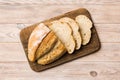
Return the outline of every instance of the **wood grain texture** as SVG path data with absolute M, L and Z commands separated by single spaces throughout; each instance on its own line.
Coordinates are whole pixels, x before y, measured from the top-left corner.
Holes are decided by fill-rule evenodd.
M 114 43 L 119 43 L 120 41 L 120 37 L 117 36 L 120 36 L 120 26 L 119 28 L 120 24 L 95 24 L 95 26 L 99 36 L 101 42 L 108 43 L 108 42 L 111 43 L 109 42 Z M 8 43 L 13 42 L 11 43 L 16 43 L 20 42 L 19 35 L 20 30 L 32 24 L 0 24 L 0 43 Z M 1 28 L 5 27 L 4 28 L 4 29 Z
M 0 63 L 0 67 L 1 71 L 0 69 L 1 80 L 10 80 L 8 79 L 15 80 L 19 80 L 17 79 L 23 80 L 27 79 L 31 80 L 35 79 L 36 80 L 42 79 L 43 80 L 53 80 L 51 79 L 60 80 L 97 80 L 95 79 L 100 80 L 119 80 L 120 78 L 120 70 L 119 65 L 120 67 L 120 62 L 106 62 L 108 63 L 104 62 L 78 62 L 77 60 L 75 61 L 71 62 L 73 63 L 68 63 L 52 69 L 50 69 L 46 71 L 38 73 L 32 71 L 29 67 L 28 63 L 26 62 L 8 62 Z
M 71 4 L 82 4 L 80 3 L 85 4 L 94 4 L 92 5 L 97 4 L 120 4 L 120 0 L 98 0 L 100 1 L 96 0 L 63 0 L 65 1 L 61 0 L 56 0 L 58 1 L 54 0 L 30 0 L 24 1 L 26 0 L 19 0 L 21 1 L 17 0 L 19 1 L 13 0 L 0 0 L 0 4 L 3 5 L 34 5 L 47 4 L 56 4 L 63 5 L 68 4 L 66 5 Z
M 106 80 L 118 80 L 120 79 L 119 75 L 120 75 L 120 37 L 119 39 L 120 33 L 120 0 L 64 0 L 64 2 L 61 1 L 63 0 L 56 0 L 58 1 L 52 0 L 26 0 L 28 1 L 22 0 L 0 0 L 0 80 L 27 80 L 25 79 L 34 80 L 55 80 Z M 57 16 L 57 15 L 76 9 L 81 7 L 86 7 L 90 12 L 95 23 L 95 26 L 97 30 L 99 36 L 102 43 L 102 46 L 100 51 L 96 53 L 82 58 L 63 65 L 40 73 L 36 73 L 31 70 L 28 64 L 21 45 L 19 39 L 18 34 L 19 36 L 19 31 L 26 26 L 27 26 L 34 23 L 42 21 L 51 17 Z M 96 74 L 97 72 L 97 76 L 95 76 Z M 57 71 L 57 76 L 56 74 Z
M 17 4 L 19 5 L 0 5 L 0 23 L 34 23 L 42 21 L 46 19 L 48 19 L 59 15 L 67 12 L 73 10 L 83 7 L 89 10 L 92 16 L 94 23 L 120 23 L 120 17 L 117 16 L 120 16 L 119 12 L 117 11 L 120 11 L 120 5 L 93 5 L 94 4 L 88 5 L 81 4 L 71 5 L 73 4 L 69 5 L 46 5 L 48 4 L 44 5 L 45 4 L 41 5 L 21 5 Z M 6 14 L 7 13 L 9 14 Z
M 93 61 L 97 62 L 96 61 L 100 62 L 109 61 L 120 61 L 120 43 L 102 43 L 101 46 L 102 44 L 100 51 L 99 51 L 96 53 L 89 55 L 85 57 L 80 58 L 77 60 L 82 61 L 87 61 L 85 62 L 89 61 Z M 0 43 L 0 62 L 7 62 L 22 61 L 27 61 L 25 54 L 22 47 L 21 43 Z
M 83 8 L 79 8 L 79 9 L 68 12 L 59 16 L 54 17 L 50 19 L 48 19 L 42 22 L 43 23 L 46 25 L 49 25 L 52 21 L 57 20 L 64 17 L 68 17 L 73 19 L 77 18 L 75 17 L 79 15 L 84 15 L 86 16 L 92 21 L 93 25 L 91 29 L 91 38 L 88 44 L 83 46 L 80 46 L 82 47 L 78 50 L 74 51 L 75 52 L 71 55 L 68 55 L 70 54 L 66 52 L 65 55 L 64 55 L 60 58 L 52 63 L 48 64 L 49 65 L 44 65 L 44 66 L 39 64 L 36 62 L 32 62 L 27 58 L 31 68 L 32 69 L 37 72 L 43 71 L 44 70 L 49 69 L 53 67 L 55 67 L 64 63 L 74 60 L 83 56 L 85 56 L 89 54 L 93 54 L 91 53 L 98 51 L 101 47 L 100 41 L 96 30 L 93 22 L 91 16 L 87 10 Z M 35 27 L 39 24 L 38 23 L 36 24 L 35 24 L 21 30 L 20 35 L 20 39 L 24 49 L 26 56 L 28 56 L 28 40 L 30 36 L 30 35 Z

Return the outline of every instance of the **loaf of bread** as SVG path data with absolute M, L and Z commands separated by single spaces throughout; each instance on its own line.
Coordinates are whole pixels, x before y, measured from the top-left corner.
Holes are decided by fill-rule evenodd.
M 65 47 L 57 37 L 53 31 L 52 31 L 46 26 L 42 23 L 40 23 L 33 31 L 30 36 L 28 44 L 28 58 L 31 62 L 35 62 L 37 59 L 37 63 L 43 65 L 48 64 L 54 61 L 59 58 L 66 52 L 66 48 Z
M 87 45 L 89 42 L 91 37 L 91 33 L 92 23 L 90 19 L 87 16 L 83 15 L 78 15 L 75 19 L 75 20 L 68 17 L 64 17 L 57 20 L 52 21 L 49 25 L 45 25 L 44 23 L 40 23 L 39 26 L 38 24 L 31 34 L 29 38 L 28 45 L 28 57 L 29 61 L 33 62 L 37 62 L 38 64 L 43 65 L 49 64 L 55 61 L 65 54 L 67 51 L 70 55 L 71 54 L 76 50 L 79 50 L 81 46 L 81 44 L 83 45 Z
M 87 45 L 85 44 L 89 43 L 91 37 L 91 33 L 92 23 L 90 19 L 84 15 L 78 15 L 75 20 L 76 20 L 76 21 L 78 24 L 79 25 L 82 38 L 82 45 Z
M 35 60 L 35 54 L 37 49 L 39 45 L 42 41 L 45 36 L 50 32 L 50 29 L 42 23 L 40 24 L 34 29 L 29 38 L 28 45 L 28 59 L 32 62 L 36 61 Z

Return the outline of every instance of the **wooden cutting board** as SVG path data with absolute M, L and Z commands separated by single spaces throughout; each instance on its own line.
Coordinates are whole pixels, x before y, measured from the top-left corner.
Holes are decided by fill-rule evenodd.
M 86 45 L 81 47 L 79 50 L 74 51 L 74 53 L 70 55 L 70 54 L 67 53 L 61 57 L 61 58 L 50 64 L 42 66 L 42 65 L 37 64 L 37 62 L 33 62 L 35 63 L 29 61 L 29 59 L 28 61 L 30 65 L 30 66 L 32 69 L 33 70 L 37 72 L 45 70 L 59 65 L 73 60 L 84 56 L 90 54 L 99 50 L 100 48 L 100 43 L 96 30 L 94 26 L 94 23 L 92 29 L 92 34 L 90 42 Z M 86 9 L 82 8 L 75 10 L 64 14 L 50 19 L 43 21 L 41 21 L 47 25 L 52 21 L 54 20 L 58 20 L 60 18 L 65 17 L 69 17 L 73 19 L 75 19 L 76 16 L 81 14 L 84 15 L 85 15 L 92 20 L 90 15 L 88 11 Z M 31 33 L 36 26 L 36 25 L 40 24 L 38 23 L 35 24 L 25 28 L 22 30 L 21 30 L 20 34 L 20 38 L 25 52 L 27 59 L 29 58 L 27 57 L 28 51 L 28 40 Z

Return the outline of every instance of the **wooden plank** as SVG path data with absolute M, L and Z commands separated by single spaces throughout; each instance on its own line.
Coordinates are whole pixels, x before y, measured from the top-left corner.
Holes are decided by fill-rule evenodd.
M 2 43 L 7 42 L 20 42 L 19 38 L 19 34 L 20 30 L 18 26 L 18 29 L 17 26 L 16 28 L 17 24 L 0 24 L 0 42 L 4 42 Z M 22 26 L 21 25 L 21 27 L 22 27 Z
M 102 79 L 107 80 L 119 80 L 120 78 L 120 62 L 88 62 L 90 61 L 86 62 L 75 62 L 73 61 L 72 63 L 68 63 L 64 65 L 59 66 L 45 71 L 43 72 L 38 73 L 34 72 L 28 67 L 28 63 L 26 62 L 12 62 L 0 63 L 0 76 L 1 80 L 16 80 L 20 79 L 24 80 L 28 79 L 31 80 L 36 79 L 34 80 L 38 79 L 37 80 L 39 79 L 44 80 L 54 80 L 52 79 L 59 80 L 104 80 Z
M 103 5 L 95 5 L 91 4 L 89 5 L 83 4 L 79 4 L 63 5 L 47 5 L 49 4 L 43 5 L 45 4 L 37 5 L 25 5 L 27 4 L 23 5 L 18 4 L 14 5 L 0 5 L 0 23 L 34 23 L 39 22 L 43 20 L 48 19 L 53 17 L 64 13 L 69 11 L 77 9 L 81 7 L 83 7 L 89 10 L 95 23 L 120 23 L 120 16 L 119 18 L 120 14 L 119 14 L 120 12 L 120 6 L 119 4 L 113 5 L 109 4 Z
M 120 36 L 120 27 L 117 26 L 120 26 L 120 24 L 95 24 L 95 26 L 96 28 L 101 42 L 110 42 L 108 43 L 112 42 L 116 43 L 120 43 L 120 38 L 117 36 Z
M 86 4 L 120 4 L 120 1 L 118 0 L 98 0 L 100 1 L 96 0 L 67 0 L 61 1 L 63 0 L 56 0 L 58 1 L 54 0 L 26 0 L 28 1 L 22 0 L 18 1 L 14 0 L 0 0 L 0 4 L 3 5 L 18 5 L 16 4 L 23 5 L 34 5 L 47 4 L 63 4 L 61 5 L 68 4 L 81 4 L 79 3 Z
M 117 26 L 120 26 L 120 24 L 95 24 L 95 26 L 97 30 L 98 34 L 100 38 L 100 41 L 103 42 L 114 42 L 119 43 L 120 41 L 120 37 L 117 36 L 120 36 L 119 31 L 120 33 L 120 27 Z M 19 35 L 20 30 L 29 25 L 31 24 L 0 24 L 0 43 L 3 43 L 1 42 L 5 43 L 8 42 L 6 43 L 11 42 L 15 42 L 13 43 L 17 42 L 20 42 Z
M 120 43 L 104 43 L 100 44 L 102 45 L 101 49 L 97 52 L 93 54 L 89 55 L 88 56 L 77 59 L 77 62 L 84 61 L 96 61 L 94 62 L 98 61 L 102 62 L 103 60 L 103 62 L 106 61 L 120 61 L 120 53 L 119 55 L 120 51 Z M 27 61 L 27 59 L 24 52 L 21 44 L 19 43 L 0 43 L 0 62 L 10 62 L 14 61 L 12 62 L 17 61 Z
M 120 0 L 91 0 L 63 0 L 65 1 L 60 0 L 54 1 L 56 0 L 26 0 L 28 1 L 22 0 L 0 0 L 0 24 L 1 22 L 0 26 L 0 80 L 27 80 L 25 79 L 34 80 L 32 79 L 39 80 L 39 79 L 46 80 L 97 80 L 119 80 L 120 78 L 120 53 L 119 55 L 120 49 L 120 37 L 119 39 L 120 33 L 119 35 L 120 29 L 120 13 Z M 28 63 L 21 45 L 19 40 L 19 31 L 24 27 L 27 25 L 31 24 L 50 18 L 58 15 L 75 9 L 80 8 L 80 7 L 84 7 L 88 9 L 90 12 L 95 23 L 100 39 L 102 43 L 102 47 L 100 51 L 96 53 L 68 63 L 54 68 L 40 73 L 36 73 L 31 70 Z M 22 23 L 29 23 L 27 24 L 21 24 Z M 20 23 L 20 24 L 16 24 L 16 23 Z
M 0 43 L 0 60 L 3 61 L 27 61 L 27 59 L 24 52 L 22 48 L 22 45 L 19 43 Z

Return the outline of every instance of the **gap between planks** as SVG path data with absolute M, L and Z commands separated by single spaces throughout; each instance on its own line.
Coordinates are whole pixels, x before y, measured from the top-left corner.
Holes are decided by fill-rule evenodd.
M 97 63 L 95 62 L 102 63 L 120 63 L 120 61 L 78 61 L 77 59 L 72 61 L 65 63 L 62 64 L 73 63 L 71 62 L 76 63 L 89 63 L 87 62 L 92 63 Z M 7 63 L 5 64 L 12 63 L 17 63 L 15 64 L 20 63 L 24 63 L 29 64 L 27 60 L 25 61 L 0 61 L 0 63 Z M 81 58 L 82 58 L 82 57 L 81 56 Z M 79 58 L 78 57 L 78 59 L 79 59 Z M 58 64 L 58 66 L 59 66 L 59 65 Z
M 117 36 L 120 36 L 119 31 L 120 33 L 120 27 L 117 26 L 120 26 L 120 24 L 95 24 L 95 27 L 98 33 L 98 35 L 100 39 L 101 42 L 104 43 L 120 43 L 120 37 Z M 0 24 L 0 43 L 19 43 L 20 41 L 19 34 L 21 29 L 22 29 L 32 24 Z
M 54 80 L 53 79 L 53 78 L 60 80 L 67 80 L 65 79 L 74 80 L 72 79 L 77 80 L 91 80 L 96 79 L 101 80 L 105 79 L 103 80 L 111 80 L 116 79 L 114 80 L 119 80 L 120 76 L 119 77 L 120 73 L 120 63 L 118 62 L 106 62 L 108 63 L 104 62 L 84 62 L 86 63 L 82 62 L 78 62 L 80 63 L 74 62 L 70 62 L 72 63 L 67 63 L 50 69 L 45 71 L 41 72 L 38 73 L 34 72 L 30 69 L 28 63 L 26 66 L 26 63 L 1 63 L 0 66 L 0 72 L 1 78 L 5 78 L 6 79 L 11 78 L 15 78 L 15 80 L 17 79 L 21 79 L 21 77 L 25 79 L 25 78 L 28 79 L 28 78 L 35 79 L 39 79 L 39 78 L 43 80 L 44 79 Z M 57 71 L 57 75 L 56 73 Z M 95 76 L 94 74 L 95 72 Z
M 74 5 L 63 5 L 65 6 L 61 5 L 33 5 L 35 6 L 29 5 L 21 5 L 23 6 L 15 5 L 0 5 L 0 23 L 33 23 L 40 22 L 40 21 L 54 17 L 58 15 L 60 15 L 73 10 L 84 7 L 84 8 L 88 9 L 91 14 L 91 15 L 93 19 L 94 23 L 111 23 L 109 24 L 114 23 L 120 23 L 120 17 L 117 16 L 120 16 L 120 7 L 119 9 L 120 5 L 119 4 L 117 5 L 86 5 L 82 4 L 76 5 L 72 4 Z
M 84 57 L 82 57 L 76 60 L 79 62 L 84 61 L 102 61 L 100 62 L 109 61 L 120 61 L 120 56 L 119 51 L 120 53 L 120 44 L 116 43 L 101 43 L 102 46 L 100 50 L 99 51 Z M 10 43 L 8 44 L 0 44 L 0 62 L 5 62 L 9 61 L 7 62 L 22 61 L 27 61 L 27 59 L 24 51 L 22 47 L 21 43 L 16 43 L 12 44 L 14 43 Z
M 14 0 L 0 0 L 0 4 L 3 5 L 35 5 L 48 4 L 59 4 L 64 5 L 68 4 L 66 5 L 71 4 L 94 4 L 92 5 L 96 4 L 100 5 L 98 4 L 120 4 L 120 1 L 118 0 L 98 0 L 100 1 L 96 0 L 90 0 L 92 1 L 88 0 L 63 0 L 65 1 L 60 0 L 54 1 L 56 0 L 26 0 L 28 1 L 22 0 L 18 1 Z

